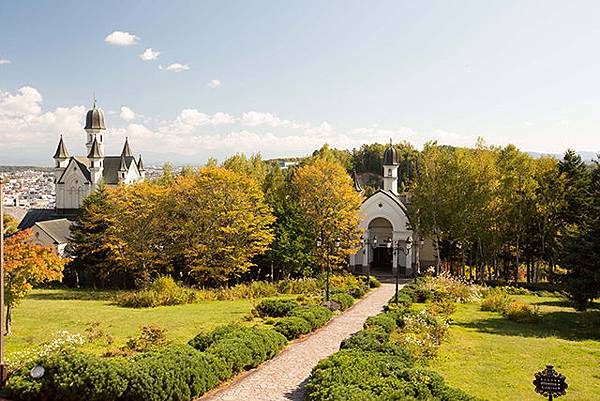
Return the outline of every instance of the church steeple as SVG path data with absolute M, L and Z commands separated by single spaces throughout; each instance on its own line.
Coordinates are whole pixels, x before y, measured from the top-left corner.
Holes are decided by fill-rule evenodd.
M 132 153 L 128 142 L 128 137 L 126 137 L 123 149 L 121 155 L 127 157 L 132 157 Z
M 61 133 L 59 143 L 56 151 L 53 157 L 56 160 L 64 160 L 70 157 L 69 156 L 69 155 L 64 144 L 62 135 Z
M 86 123 L 84 129 L 87 133 L 87 140 L 86 145 L 88 154 L 91 150 L 92 145 L 95 140 L 98 142 L 99 149 L 102 154 L 104 154 L 104 133 L 102 132 L 106 130 L 104 119 L 104 115 L 102 110 L 96 107 L 96 99 L 94 94 L 93 100 L 93 104 L 92 109 L 89 110 L 86 115 Z
M 390 139 L 390 144 L 386 149 L 383 156 L 383 170 L 384 190 L 389 191 L 397 195 L 398 193 L 398 174 L 399 156 L 397 150 L 394 148 L 391 137 Z

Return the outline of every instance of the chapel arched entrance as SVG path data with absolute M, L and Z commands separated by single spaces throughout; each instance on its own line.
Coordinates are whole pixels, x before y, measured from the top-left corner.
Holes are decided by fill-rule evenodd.
M 370 244 L 371 253 L 370 264 L 372 274 L 391 274 L 393 265 L 393 249 L 387 246 L 387 240 L 393 237 L 393 227 L 390 221 L 382 217 L 377 217 L 370 222 L 368 226 L 368 236 Z

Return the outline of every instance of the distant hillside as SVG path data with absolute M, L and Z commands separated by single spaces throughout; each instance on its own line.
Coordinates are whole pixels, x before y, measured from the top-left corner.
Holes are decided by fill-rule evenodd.
M 581 158 L 585 161 L 589 162 L 593 160 L 597 160 L 598 158 L 598 153 L 600 153 L 600 152 L 582 151 L 577 151 L 576 153 L 581 156 Z M 540 152 L 526 152 L 530 155 L 535 158 L 538 158 L 544 156 L 551 156 L 560 159 L 563 157 L 563 154 L 544 153 Z
M 0 173 L 20 172 L 30 170 L 41 171 L 50 172 L 54 171 L 52 167 L 42 166 L 0 166 Z

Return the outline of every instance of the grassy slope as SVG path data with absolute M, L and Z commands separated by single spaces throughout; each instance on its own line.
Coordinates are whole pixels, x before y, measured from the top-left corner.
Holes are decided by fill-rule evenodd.
M 450 385 L 489 400 L 517 401 L 542 400 L 541 396 L 534 392 L 533 380 L 535 372 L 542 370 L 546 364 L 553 364 L 557 371 L 565 375 L 569 386 L 566 396 L 559 398 L 566 401 L 585 401 L 600 400 L 600 332 L 591 328 L 580 315 L 558 298 L 545 298 L 533 296 L 515 296 L 526 302 L 539 305 L 544 317 L 539 324 L 513 323 L 497 313 L 480 311 L 478 304 L 461 305 L 453 316 L 454 322 L 451 327 L 449 341 L 441 347 L 440 355 L 432 364 L 432 368 L 442 374 Z M 596 321 L 600 320 L 600 310 L 592 312 Z
M 13 312 L 13 336 L 6 338 L 6 352 L 22 350 L 32 345 L 50 340 L 57 331 L 63 330 L 84 335 L 90 322 L 100 322 L 100 328 L 115 338 L 115 345 L 122 345 L 127 337 L 138 335 L 140 326 L 151 324 L 167 328 L 169 338 L 177 342 L 186 342 L 200 331 L 219 325 L 241 320 L 253 307 L 252 300 L 245 299 L 232 301 L 210 301 L 187 305 L 136 309 L 118 307 L 110 304 L 114 292 L 97 291 L 46 290 L 35 290 Z M 89 350 L 98 350 L 106 348 L 107 344 L 97 343 L 86 345 Z

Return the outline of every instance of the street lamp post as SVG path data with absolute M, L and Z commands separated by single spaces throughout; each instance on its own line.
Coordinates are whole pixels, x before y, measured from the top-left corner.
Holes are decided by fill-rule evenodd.
M 4 196 L 3 192 L 4 181 L 3 177 L 0 177 L 0 383 L 3 387 L 6 382 L 7 374 L 4 358 L 4 338 L 5 334 L 4 307 L 4 213 L 3 209 L 4 203 Z
M 417 250 L 416 257 L 416 273 L 415 277 L 421 274 L 420 252 L 424 245 L 424 239 L 421 235 L 419 241 L 419 247 L 415 250 Z
M 322 237 L 318 237 L 316 242 L 317 248 L 325 247 L 327 253 L 326 258 L 327 263 L 326 280 L 326 301 L 328 302 L 330 299 L 330 278 L 331 272 L 330 255 L 332 252 L 334 247 L 338 249 L 341 245 L 341 240 L 338 236 L 332 245 L 330 242 L 322 240 Z
M 405 241 L 397 240 L 395 245 L 391 238 L 388 238 L 386 242 L 386 246 L 393 249 L 394 255 L 394 259 L 398 251 L 402 251 L 405 256 L 405 262 L 408 266 L 408 255 L 410 250 L 412 246 L 412 240 L 411 236 L 408 236 Z M 399 280 L 399 266 L 396 267 L 395 284 L 395 293 L 394 302 L 398 305 Z

